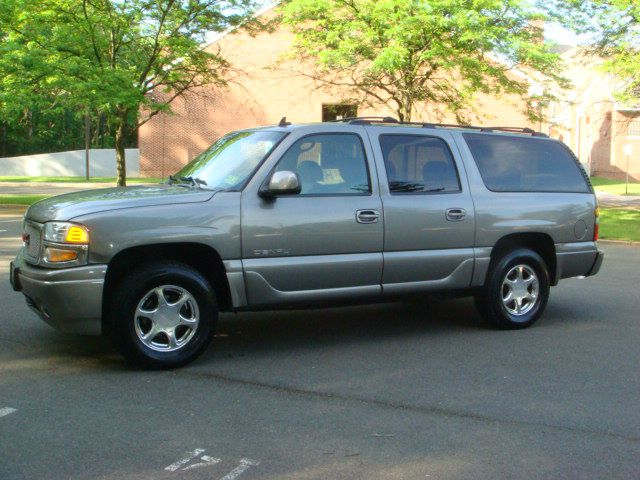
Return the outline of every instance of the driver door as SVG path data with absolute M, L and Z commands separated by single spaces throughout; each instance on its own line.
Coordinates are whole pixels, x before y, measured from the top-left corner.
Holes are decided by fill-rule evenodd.
M 277 159 L 264 166 L 254 180 L 242 194 L 242 258 L 249 306 L 300 303 L 381 294 L 383 227 L 382 206 L 375 177 L 372 153 L 360 127 L 353 127 L 354 131 L 328 132 L 306 134 L 294 132 L 280 151 L 284 151 Z M 299 176 L 301 193 L 262 199 L 258 194 L 258 189 L 276 171 L 293 171 Z

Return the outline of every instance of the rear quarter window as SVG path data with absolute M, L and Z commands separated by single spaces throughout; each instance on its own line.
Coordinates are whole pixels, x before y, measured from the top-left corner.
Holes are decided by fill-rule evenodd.
M 463 136 L 474 158 L 486 187 L 492 191 L 503 192 L 556 192 L 587 193 L 591 192 L 583 170 L 566 146 L 556 141 L 495 135 L 465 133 Z

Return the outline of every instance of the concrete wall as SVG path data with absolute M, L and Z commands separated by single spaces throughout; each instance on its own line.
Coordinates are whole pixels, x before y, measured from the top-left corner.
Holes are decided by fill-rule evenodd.
M 0 176 L 85 176 L 85 150 L 72 151 L 43 154 L 37 154 L 14 157 L 0 158 Z M 115 149 L 90 149 L 90 176 L 99 176 L 116 177 Z M 140 158 L 139 149 L 126 149 L 125 154 L 127 176 L 136 177 L 140 176 Z

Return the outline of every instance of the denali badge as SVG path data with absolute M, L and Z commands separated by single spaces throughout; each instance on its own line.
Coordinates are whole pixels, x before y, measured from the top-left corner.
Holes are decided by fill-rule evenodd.
M 279 248 L 277 249 L 255 249 L 252 253 L 256 256 L 267 256 L 288 255 L 292 254 L 290 249 Z

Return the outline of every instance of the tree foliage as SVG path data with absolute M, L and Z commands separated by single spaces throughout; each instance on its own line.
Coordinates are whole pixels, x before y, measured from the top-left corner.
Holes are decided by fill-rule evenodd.
M 460 122 L 467 122 L 471 113 L 474 96 L 480 92 L 494 95 L 515 94 L 527 99 L 527 114 L 534 119 L 538 114 L 529 95 L 530 80 L 513 72 L 517 67 L 538 78 L 540 84 L 563 83 L 557 57 L 543 41 L 541 28 L 535 26 L 535 22 L 544 18 L 520 0 L 288 0 L 283 9 L 283 18 L 296 35 L 295 54 L 304 60 L 311 60 L 317 65 L 313 77 L 325 85 L 344 88 L 349 94 L 371 103 L 390 106 L 403 120 L 410 119 L 417 104 L 426 104 L 439 118 L 448 112 L 453 113 Z
M 51 108 L 61 105 L 82 115 L 87 109 L 105 115 L 114 133 L 119 185 L 124 185 L 126 176 L 124 150 L 127 128 L 135 130 L 159 112 L 168 111 L 173 100 L 203 86 L 224 84 L 230 65 L 217 52 L 201 48 L 207 33 L 222 30 L 246 20 L 251 0 L 3 0 L 0 10 L 0 107 L 8 116 L 35 106 Z
M 619 100 L 631 106 L 640 106 L 640 2 L 636 0 L 555 0 L 551 2 L 541 2 L 541 6 L 547 9 L 555 19 L 579 33 L 591 34 L 592 44 L 585 49 L 604 58 L 603 68 L 618 78 L 621 82 L 621 87 L 616 94 Z

